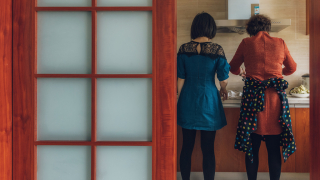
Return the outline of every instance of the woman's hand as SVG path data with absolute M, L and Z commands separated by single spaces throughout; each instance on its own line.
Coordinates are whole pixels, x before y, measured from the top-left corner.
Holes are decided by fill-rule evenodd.
M 228 82 L 228 80 L 223 80 L 225 81 L 220 81 L 220 88 L 221 86 L 220 92 L 220 96 L 223 97 L 223 101 L 228 99 L 228 93 L 226 89 Z
M 221 88 L 220 91 L 220 96 L 223 97 L 223 101 L 227 100 L 228 98 L 228 93 L 226 89 L 225 88 Z
M 245 69 L 241 67 L 240 69 L 240 73 L 239 76 L 240 76 L 245 79 L 246 77 L 246 73 Z

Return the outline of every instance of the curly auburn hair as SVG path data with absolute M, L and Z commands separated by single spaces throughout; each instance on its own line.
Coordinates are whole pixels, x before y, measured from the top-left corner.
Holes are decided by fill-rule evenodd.
M 271 21 L 269 17 L 262 15 L 253 15 L 249 20 L 247 23 L 246 29 L 247 33 L 251 36 L 255 36 L 258 32 L 263 31 L 269 32 L 271 29 Z

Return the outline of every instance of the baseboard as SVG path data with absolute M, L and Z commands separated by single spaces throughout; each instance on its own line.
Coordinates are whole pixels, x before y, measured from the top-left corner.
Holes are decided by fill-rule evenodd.
M 247 180 L 247 176 L 245 172 L 216 172 L 215 179 L 216 180 Z M 281 180 L 308 180 L 311 178 L 310 177 L 309 173 L 282 173 L 281 176 Z M 192 172 L 190 178 L 190 180 L 203 180 L 203 173 L 201 172 Z M 265 172 L 261 173 L 258 173 L 258 180 L 270 180 L 269 175 L 269 173 Z M 178 172 L 177 175 L 177 180 L 182 180 L 180 172 Z

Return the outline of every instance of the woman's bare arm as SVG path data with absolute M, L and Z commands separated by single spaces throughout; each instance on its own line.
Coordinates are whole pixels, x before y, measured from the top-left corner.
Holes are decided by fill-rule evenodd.
M 220 81 L 220 88 L 221 86 L 220 92 L 220 96 L 223 97 L 223 100 L 227 100 L 228 98 L 228 93 L 226 88 L 228 83 L 228 80 L 223 80 L 225 81 Z

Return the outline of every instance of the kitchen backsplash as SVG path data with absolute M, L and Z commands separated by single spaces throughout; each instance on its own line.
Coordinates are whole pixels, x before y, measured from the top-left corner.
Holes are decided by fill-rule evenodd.
M 289 76 L 284 77 L 289 83 L 288 91 L 292 88 L 301 84 L 301 76 L 304 74 L 309 73 L 309 37 L 306 33 L 306 0 L 260 0 L 260 13 L 268 16 L 272 19 L 291 19 L 291 26 L 277 33 L 270 33 L 271 36 L 282 38 L 286 43 L 294 60 L 295 60 L 298 65 L 295 73 Z M 226 19 L 226 4 L 225 0 L 177 0 L 178 10 L 177 16 L 178 26 L 177 43 L 178 49 L 182 43 L 190 41 L 190 31 L 192 20 L 197 13 L 204 11 L 209 13 L 216 19 Z M 228 62 L 230 62 L 237 49 L 242 39 L 249 36 L 246 34 L 241 35 L 233 33 L 218 33 L 212 41 L 221 45 L 224 49 Z M 241 77 L 234 75 L 230 73 L 228 89 L 242 91 L 243 82 L 241 81 Z M 218 81 L 216 81 L 218 87 Z

